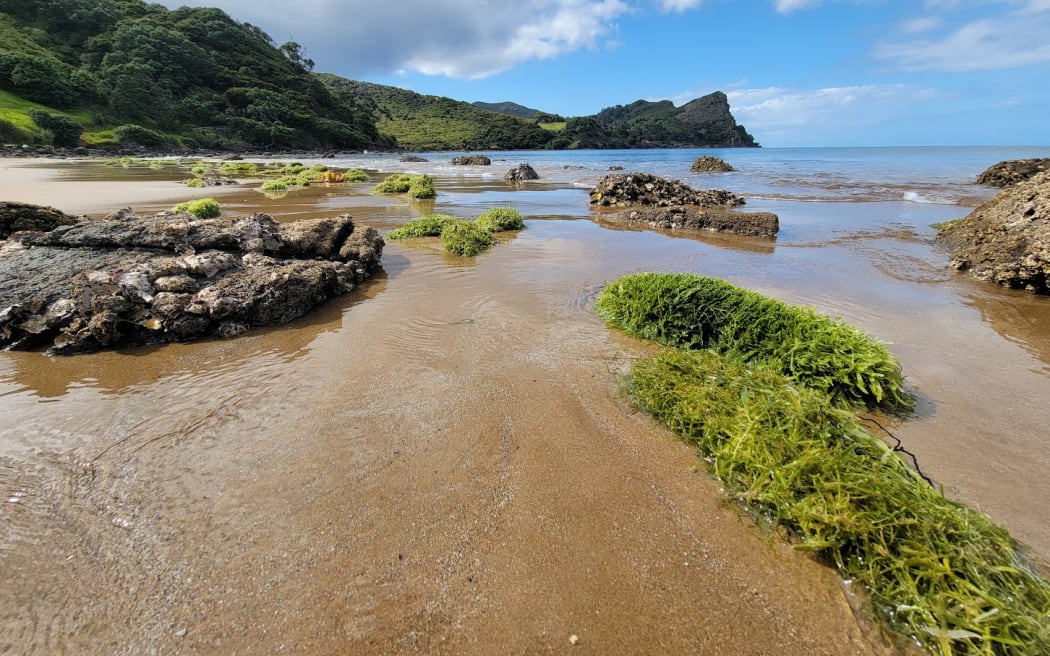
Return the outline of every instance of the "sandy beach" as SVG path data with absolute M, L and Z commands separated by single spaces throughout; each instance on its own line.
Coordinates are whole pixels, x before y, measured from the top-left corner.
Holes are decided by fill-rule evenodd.
M 537 242 L 527 231 L 486 258 L 450 261 L 427 247 L 390 245 L 377 280 L 299 321 L 229 341 L 211 341 L 51 360 L 38 353 L 2 353 L 6 423 L 0 443 L 0 489 L 5 497 L 0 548 L 0 651 L 7 653 L 301 653 L 875 654 L 891 652 L 835 573 L 758 528 L 724 497 L 692 451 L 628 405 L 618 390 L 618 372 L 650 347 L 608 331 L 590 312 L 589 299 L 552 296 L 549 270 L 529 270 L 529 252 L 572 245 Z M 105 212 L 128 204 L 163 204 L 191 194 L 170 182 L 63 182 L 61 172 L 3 162 L 3 199 L 49 204 L 71 213 Z M 598 272 L 576 270 L 583 281 Z

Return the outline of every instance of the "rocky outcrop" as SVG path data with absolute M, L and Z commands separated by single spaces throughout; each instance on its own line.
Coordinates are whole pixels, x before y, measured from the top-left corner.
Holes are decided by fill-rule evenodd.
M 959 271 L 967 271 L 978 279 L 991 281 L 1006 286 L 1043 294 L 1050 293 L 1048 278 L 1050 274 L 1050 172 L 1041 172 L 1025 181 L 1007 187 L 994 198 L 983 203 L 964 219 L 947 224 L 939 231 L 938 238 L 955 250 L 950 264 Z
M 399 159 L 400 162 L 411 163 L 420 163 L 429 161 L 425 158 L 417 155 L 401 155 Z
M 491 165 L 491 160 L 487 156 L 481 155 L 473 155 L 469 156 L 463 156 L 455 157 L 451 160 L 451 164 L 456 165 L 482 165 L 484 166 Z
M 182 341 L 206 335 L 234 336 L 250 327 L 280 323 L 295 319 L 332 296 L 348 293 L 372 273 L 379 261 L 384 241 L 373 228 L 355 226 L 349 215 L 281 224 L 265 214 L 201 220 L 187 213 L 165 213 L 142 218 L 125 209 L 105 220 L 80 222 L 44 233 L 18 232 L 0 248 L 0 348 L 13 349 L 48 347 L 51 354 L 70 354 L 131 345 Z
M 1050 170 L 1050 158 L 1011 160 L 997 163 L 980 174 L 977 179 L 977 184 L 999 187 L 1006 187 L 1029 179 L 1041 172 Z
M 719 158 L 711 156 L 701 156 L 696 159 L 692 165 L 691 171 L 698 173 L 723 172 L 731 172 L 735 170 L 730 164 Z
M 78 221 L 79 217 L 68 215 L 54 208 L 15 202 L 0 202 L 0 240 L 7 239 L 12 233 L 20 231 L 48 231 L 59 226 L 72 224 Z
M 505 174 L 504 179 L 505 181 L 514 182 L 531 180 L 535 180 L 540 178 L 537 172 L 527 163 L 522 163 L 510 170 Z
M 692 205 L 703 207 L 733 207 L 745 204 L 743 198 L 724 190 L 707 190 L 699 191 L 678 181 L 669 180 L 645 173 L 628 173 L 624 174 L 608 174 L 601 179 L 590 194 L 591 205 L 618 207 L 629 207 L 638 205 L 662 207 Z
M 732 208 L 745 204 L 744 199 L 728 191 L 722 190 L 699 191 L 681 183 L 643 173 L 609 174 L 601 179 L 590 195 L 592 205 L 615 211 L 601 219 L 664 229 L 682 229 L 705 230 L 764 237 L 774 237 L 779 231 L 778 215 L 766 212 L 749 213 L 733 211 Z

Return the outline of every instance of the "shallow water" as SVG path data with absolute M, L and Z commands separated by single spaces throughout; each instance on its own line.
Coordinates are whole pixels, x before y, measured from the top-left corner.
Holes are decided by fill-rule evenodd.
M 827 571 L 765 542 L 717 501 L 717 485 L 690 470 L 696 458 L 627 408 L 614 392 L 617 372 L 647 347 L 608 331 L 593 315 L 593 299 L 605 281 L 640 270 L 698 272 L 835 315 L 890 343 L 921 403 L 914 417 L 887 424 L 947 494 L 990 513 L 1042 561 L 1050 561 L 1050 437 L 1050 333 L 1049 300 L 972 281 L 951 272 L 929 224 L 966 214 L 964 205 L 907 201 L 845 202 L 826 184 L 819 203 L 802 197 L 749 196 L 748 209 L 778 212 L 783 232 L 774 242 L 719 235 L 622 229 L 591 214 L 580 180 L 632 155 L 612 152 L 607 160 L 566 158 L 537 168 L 562 174 L 513 188 L 487 173 L 445 171 L 434 163 L 440 197 L 425 203 L 369 196 L 369 184 L 315 186 L 274 201 L 253 190 L 223 190 L 225 211 L 267 211 L 282 220 L 346 212 L 384 232 L 434 210 L 469 217 L 492 205 L 512 205 L 526 216 L 527 228 L 476 259 L 448 256 L 436 239 L 388 243 L 377 278 L 298 321 L 236 338 L 55 359 L 35 353 L 0 353 L 0 576 L 0 646 L 27 652 L 133 653 L 149 648 L 194 653 L 286 646 L 300 653 L 491 652 L 487 639 L 507 638 L 523 651 L 556 651 L 575 632 L 600 653 L 679 652 L 750 645 L 744 653 L 784 652 L 862 653 L 872 648 Z M 663 151 L 638 155 L 637 167 L 688 168 L 688 154 Z M 936 174 L 919 181 L 962 199 L 988 192 L 954 189 L 977 170 L 939 184 Z M 721 637 L 695 635 L 698 612 L 720 627 Z M 109 175 L 97 165 L 69 163 L 84 178 Z M 520 160 L 511 153 L 491 167 L 499 172 Z M 704 577 L 693 578 L 689 563 L 704 563 Z M 144 204 L 140 213 L 170 206 Z

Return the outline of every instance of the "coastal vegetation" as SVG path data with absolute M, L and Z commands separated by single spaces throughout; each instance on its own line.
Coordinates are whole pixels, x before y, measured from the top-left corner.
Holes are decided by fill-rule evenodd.
M 796 549 L 811 552 L 865 590 L 878 620 L 890 630 L 908 636 L 934 654 L 1045 654 L 1050 647 L 1050 585 L 1032 571 L 1017 553 L 1009 535 L 982 514 L 948 499 L 896 454 L 894 449 L 865 429 L 853 413 L 854 406 L 908 407 L 912 400 L 900 386 L 899 367 L 881 344 L 844 324 L 705 277 L 677 274 L 638 274 L 609 283 L 598 300 L 597 309 L 610 323 L 638 336 L 670 345 L 658 355 L 635 363 L 625 378 L 626 388 L 639 407 L 697 448 L 729 495 L 758 520 L 783 531 Z M 873 394 L 875 380 L 882 389 L 881 396 Z

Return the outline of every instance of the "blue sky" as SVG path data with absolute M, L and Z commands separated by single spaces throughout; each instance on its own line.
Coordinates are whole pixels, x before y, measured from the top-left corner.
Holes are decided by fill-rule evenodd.
M 765 146 L 964 145 L 1050 145 L 1050 38 L 1050 0 L 517 0 L 296 0 L 164 0 L 163 5 L 219 6 L 236 19 L 260 26 L 278 43 L 295 40 L 316 63 L 315 70 L 468 101 L 510 101 L 566 116 L 593 114 L 606 107 L 640 99 L 684 102 L 719 89 L 728 94 L 733 115 Z

